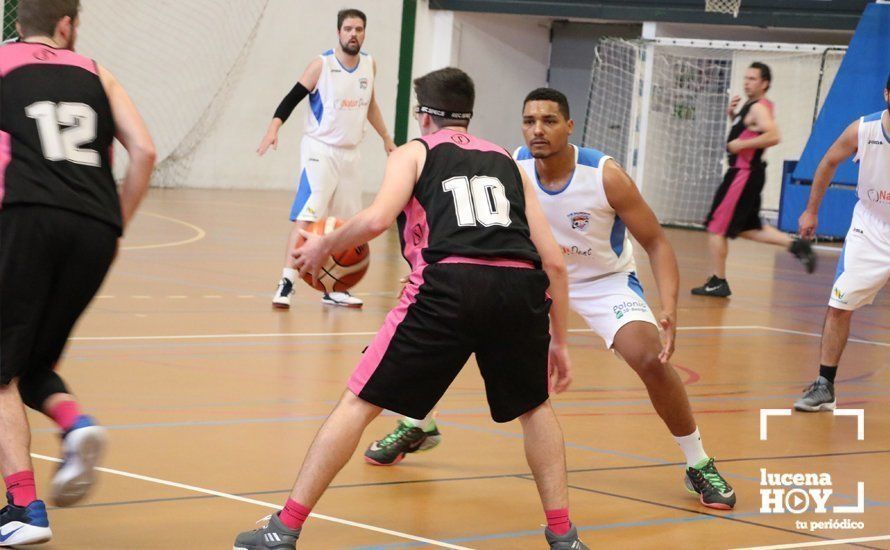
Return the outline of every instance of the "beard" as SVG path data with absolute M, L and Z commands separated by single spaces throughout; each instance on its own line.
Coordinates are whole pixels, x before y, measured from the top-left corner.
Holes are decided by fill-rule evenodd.
M 340 42 L 341 48 L 345 53 L 351 55 L 356 55 L 360 53 L 361 44 L 357 41 L 353 42 L 347 41 L 346 43 Z

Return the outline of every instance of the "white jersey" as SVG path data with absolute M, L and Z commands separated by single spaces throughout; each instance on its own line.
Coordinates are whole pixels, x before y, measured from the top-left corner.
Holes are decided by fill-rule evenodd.
M 576 158 L 576 168 L 567 185 L 561 191 L 550 191 L 543 188 L 540 184 L 535 166 L 535 161 L 527 147 L 519 147 L 513 156 L 534 183 L 540 202 L 556 239 L 564 251 L 570 283 L 584 282 L 612 273 L 632 272 L 636 269 L 633 254 L 632 245 L 625 226 L 607 200 L 603 184 L 603 170 L 606 162 L 610 157 L 594 149 L 574 147 Z
M 854 160 L 859 164 L 859 171 L 857 191 L 860 203 L 865 210 L 886 224 L 890 224 L 890 137 L 882 121 L 882 116 L 890 116 L 887 110 L 860 118 L 858 134 L 858 150 Z
M 323 65 L 316 87 L 309 95 L 310 107 L 307 112 L 307 123 L 303 134 L 330 146 L 352 148 L 360 143 L 364 135 L 365 123 L 373 91 L 374 81 L 373 61 L 370 55 L 360 52 L 358 65 L 352 71 L 342 65 L 332 50 L 328 50 L 321 57 Z

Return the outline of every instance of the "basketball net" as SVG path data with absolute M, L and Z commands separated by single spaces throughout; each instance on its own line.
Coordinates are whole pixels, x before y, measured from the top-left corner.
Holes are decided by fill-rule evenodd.
M 705 0 L 705 11 L 708 12 L 730 14 L 734 17 L 738 17 L 741 1 L 742 0 Z

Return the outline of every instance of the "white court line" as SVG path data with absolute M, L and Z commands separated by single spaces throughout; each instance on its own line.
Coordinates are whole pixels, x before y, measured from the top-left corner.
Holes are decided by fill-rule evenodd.
M 842 248 L 833 246 L 823 245 L 812 245 L 812 249 L 827 252 L 831 252 L 839 254 Z
M 736 548 L 731 550 L 776 550 L 830 546 L 844 544 L 866 542 L 886 540 L 890 540 L 890 535 L 884 535 L 882 536 L 867 537 L 844 539 L 832 540 L 817 542 L 813 542 L 786 544 L 780 545 Z
M 141 341 L 150 340 L 198 340 L 221 339 L 260 338 L 291 337 L 302 338 L 348 336 L 375 336 L 378 331 L 361 331 L 354 332 L 258 333 L 207 334 L 189 335 L 124 336 L 110 336 L 76 337 L 70 338 L 71 341 L 111 341 L 134 340 Z M 757 325 L 730 325 L 728 326 L 696 326 L 678 327 L 677 331 L 709 331 L 760 330 L 814 337 L 822 337 L 819 333 L 808 332 Z M 865 340 L 856 338 L 849 338 L 849 342 L 885 347 L 890 347 L 890 343 Z M 569 329 L 569 333 L 591 333 L 592 329 Z
M 226 499 L 255 505 L 276 510 L 280 510 L 281 506 L 263 501 L 180 483 L 104 467 L 97 467 L 95 470 L 105 473 L 176 488 Z M 453 550 L 473 550 L 473 549 L 417 536 L 335 517 L 319 514 L 312 512 L 310 517 L 393 536 Z M 61 464 L 61 459 L 40 454 L 30 453 L 33 458 Z

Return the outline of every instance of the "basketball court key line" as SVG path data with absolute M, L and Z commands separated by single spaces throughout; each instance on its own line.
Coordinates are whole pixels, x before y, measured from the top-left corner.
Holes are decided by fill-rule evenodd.
M 276 504 L 213 490 L 161 479 L 104 467 L 96 467 L 96 471 L 185 490 L 226 499 L 255 505 L 277 510 L 281 507 Z M 452 550 L 474 550 L 474 549 L 425 538 L 405 533 L 330 516 L 312 512 L 309 517 L 367 530 Z M 30 453 L 32 458 L 61 464 L 62 459 L 34 453 Z
M 883 535 L 881 536 L 866 537 L 813 542 L 797 543 L 767 546 L 748 547 L 731 549 L 732 550 L 777 550 L 831 546 L 845 544 L 871 542 L 875 541 L 890 540 L 890 535 Z

